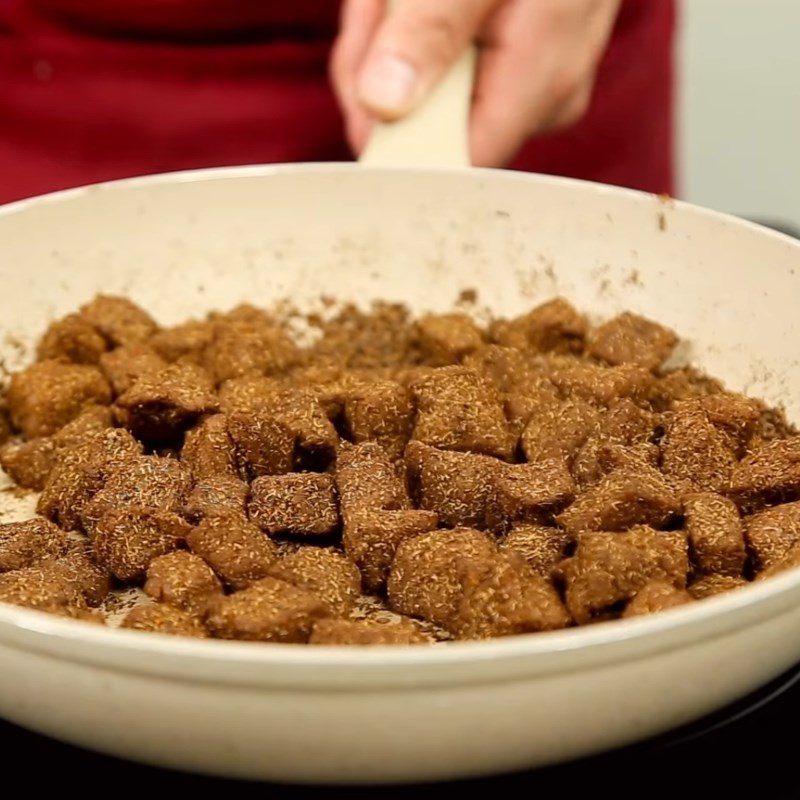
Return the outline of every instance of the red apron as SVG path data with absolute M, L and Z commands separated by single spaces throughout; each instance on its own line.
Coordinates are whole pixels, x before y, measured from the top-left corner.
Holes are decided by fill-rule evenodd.
M 223 165 L 292 161 L 343 160 L 351 157 L 342 135 L 342 123 L 326 77 L 326 63 L 338 16 L 337 0 L 293 0 L 289 3 L 245 0 L 0 0 L 0 202 L 91 182 L 154 172 Z M 600 69 L 592 106 L 583 121 L 568 130 L 530 141 L 513 164 L 515 168 L 584 178 L 659 192 L 672 192 L 672 68 L 673 0 L 625 0 L 611 44 Z

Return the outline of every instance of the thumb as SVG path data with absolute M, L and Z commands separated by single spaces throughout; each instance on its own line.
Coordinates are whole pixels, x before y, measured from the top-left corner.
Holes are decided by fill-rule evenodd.
M 379 119 L 390 120 L 402 117 L 418 105 L 474 39 L 483 22 L 502 0 L 401 0 L 382 22 L 368 51 L 359 73 L 357 92 L 360 102 Z

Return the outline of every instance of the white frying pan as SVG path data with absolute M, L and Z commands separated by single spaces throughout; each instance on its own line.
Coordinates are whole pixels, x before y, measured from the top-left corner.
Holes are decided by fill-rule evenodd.
M 0 354 L 13 367 L 27 359 L 31 341 L 53 316 L 72 310 L 99 291 L 127 293 L 167 324 L 245 300 L 266 305 L 283 296 L 309 306 L 323 293 L 343 298 L 400 300 L 419 310 L 450 308 L 462 288 L 476 287 L 482 304 L 510 316 L 558 293 L 600 316 L 631 308 L 674 327 L 691 342 L 691 360 L 735 388 L 786 406 L 791 417 L 800 418 L 798 291 L 800 287 L 800 243 L 733 218 L 640 193 L 557 178 L 466 168 L 463 122 L 468 72 L 466 61 L 427 110 L 408 125 L 383 131 L 362 165 L 297 165 L 208 170 L 116 182 L 12 204 L 0 210 L 0 335 Z M 571 630 L 425 648 L 345 648 L 204 641 L 105 629 L 0 604 L 0 715 L 25 726 L 99 751 L 155 764 L 227 776 L 303 782 L 377 782 L 424 780 L 479 775 L 546 764 L 618 746 L 692 720 L 755 689 L 800 659 L 800 573 L 796 571 L 733 593 L 648 617 Z M 25 502 L 0 493 L 0 510 L 9 520 Z M 404 153 L 414 164 L 436 160 L 449 168 L 397 169 Z

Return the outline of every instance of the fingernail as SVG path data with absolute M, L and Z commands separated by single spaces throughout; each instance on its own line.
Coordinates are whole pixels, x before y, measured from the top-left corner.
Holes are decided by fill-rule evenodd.
M 361 74 L 358 86 L 360 100 L 369 107 L 389 112 L 403 112 L 411 102 L 417 84 L 418 76 L 417 70 L 406 60 L 391 54 L 381 54 L 370 62 Z

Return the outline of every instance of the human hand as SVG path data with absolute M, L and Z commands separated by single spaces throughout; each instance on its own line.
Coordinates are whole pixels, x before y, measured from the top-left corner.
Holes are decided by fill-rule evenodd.
M 398 119 L 417 107 L 470 43 L 475 42 L 480 48 L 470 121 L 470 146 L 472 163 L 479 166 L 505 166 L 530 136 L 574 123 L 585 113 L 591 97 L 596 71 L 612 30 L 621 0 L 403 0 L 387 15 L 387 0 L 344 0 L 340 29 L 331 60 L 332 81 L 344 115 L 348 139 L 357 154 L 364 148 L 374 121 Z

